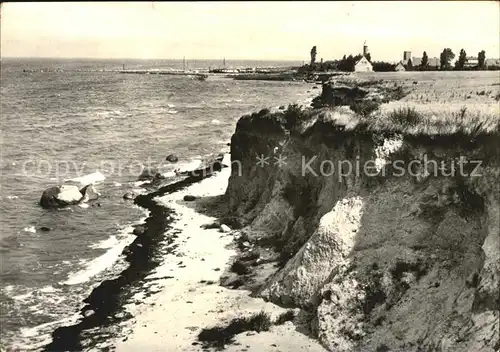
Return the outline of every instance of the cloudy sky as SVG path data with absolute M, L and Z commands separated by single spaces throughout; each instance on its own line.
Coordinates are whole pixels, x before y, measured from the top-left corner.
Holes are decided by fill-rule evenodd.
M 366 40 L 374 60 L 398 61 L 404 50 L 409 50 L 418 57 L 425 49 L 430 57 L 437 57 L 444 47 L 450 47 L 457 55 L 462 47 L 472 56 L 484 48 L 488 57 L 499 57 L 500 10 L 498 1 L 375 2 L 127 2 L 69 3 L 2 3 L 1 8 L 1 57 L 143 58 L 148 59 L 178 59 L 184 56 L 189 59 L 271 59 L 308 60 L 312 45 L 318 46 L 318 58 L 331 59 L 340 57 L 346 53 L 358 54 Z

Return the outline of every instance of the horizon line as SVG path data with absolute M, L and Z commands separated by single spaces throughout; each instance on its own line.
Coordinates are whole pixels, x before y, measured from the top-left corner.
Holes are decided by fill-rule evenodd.
M 7 59 L 56 59 L 83 60 L 145 60 L 143 61 L 150 60 L 177 61 L 183 61 L 183 58 L 136 58 L 132 57 L 124 58 L 117 58 L 85 57 L 64 57 L 42 56 L 1 56 L 0 60 Z M 224 58 L 190 58 L 185 58 L 186 61 L 190 60 L 193 61 L 197 60 L 200 61 L 240 61 L 305 61 L 309 61 L 302 59 L 264 59 L 240 58 L 230 59 L 222 57 Z

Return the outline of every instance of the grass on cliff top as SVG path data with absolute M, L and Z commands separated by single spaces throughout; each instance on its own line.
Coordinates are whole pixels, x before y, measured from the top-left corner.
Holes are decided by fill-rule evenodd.
M 334 125 L 341 126 L 347 131 L 361 129 L 370 132 L 381 132 L 400 133 L 406 135 L 461 135 L 475 137 L 482 135 L 491 135 L 500 134 L 499 106 L 450 106 L 446 105 L 438 106 L 432 106 L 398 102 L 392 103 L 384 104 L 379 107 L 369 103 L 353 108 L 344 106 L 340 107 L 316 109 L 304 108 L 295 104 L 289 105 L 288 109 L 280 114 L 286 119 L 286 129 L 303 132 L 319 120 L 325 122 L 330 122 Z M 359 107 L 360 111 L 352 111 Z

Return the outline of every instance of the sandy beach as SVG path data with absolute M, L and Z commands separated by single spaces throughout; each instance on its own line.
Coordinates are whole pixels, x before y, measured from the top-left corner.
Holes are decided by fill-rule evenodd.
M 175 253 L 167 254 L 163 263 L 148 279 L 159 278 L 155 283 L 162 289 L 158 293 L 142 300 L 143 304 L 133 308 L 135 318 L 123 330 L 129 331 L 128 336 L 115 343 L 116 351 L 136 351 L 141 349 L 151 351 L 200 351 L 203 345 L 197 343 L 197 336 L 202 329 L 224 324 L 234 318 L 264 311 L 275 317 L 287 310 L 274 305 L 249 296 L 250 292 L 245 290 L 229 290 L 218 285 L 219 280 L 228 266 L 236 251 L 227 247 L 233 242 L 236 231 L 221 233 L 219 229 L 201 229 L 202 225 L 213 222 L 217 218 L 204 214 L 205 203 L 216 201 L 217 196 L 224 194 L 230 173 L 230 168 L 224 168 L 221 172 L 181 191 L 157 198 L 158 202 L 173 209 L 176 214 L 173 224 L 174 229 L 180 230 L 175 242 L 178 246 Z M 323 347 L 314 340 L 299 332 L 290 321 L 283 325 L 272 327 L 270 331 L 258 333 L 246 332 L 236 336 L 234 344 L 226 346 L 228 351 L 324 351 Z M 195 201 L 187 202 L 183 200 L 185 195 L 192 195 L 198 197 Z M 226 155 L 224 161 L 225 165 L 230 165 L 230 156 Z

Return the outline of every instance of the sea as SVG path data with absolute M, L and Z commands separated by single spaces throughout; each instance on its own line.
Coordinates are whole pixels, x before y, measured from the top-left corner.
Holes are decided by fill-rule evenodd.
M 0 350 L 36 350 L 50 339 L 51 333 L 74 317 L 82 307 L 82 300 L 102 281 L 117 275 L 127 264 L 122 255 L 123 249 L 134 240 L 132 226 L 144 220 L 147 212 L 122 197 L 127 191 L 140 191 L 138 176 L 144 167 L 153 166 L 168 175 L 175 168 L 194 169 L 206 156 L 229 151 L 229 143 L 237 121 L 242 115 L 266 108 L 304 101 L 310 84 L 299 82 L 243 81 L 211 76 L 204 82 L 189 76 L 125 74 L 119 72 L 124 66 L 128 69 L 183 69 L 183 60 L 129 60 L 25 59 L 3 58 L 1 62 L 0 191 L 0 278 L 1 332 Z M 56 210 L 42 209 L 38 203 L 44 190 L 69 180 L 93 183 L 101 196 L 97 201 Z M 228 61 L 226 67 L 269 67 L 298 65 L 298 62 Z M 189 69 L 205 69 L 221 66 L 220 61 L 188 61 Z M 180 159 L 175 165 L 164 160 L 172 152 Z

